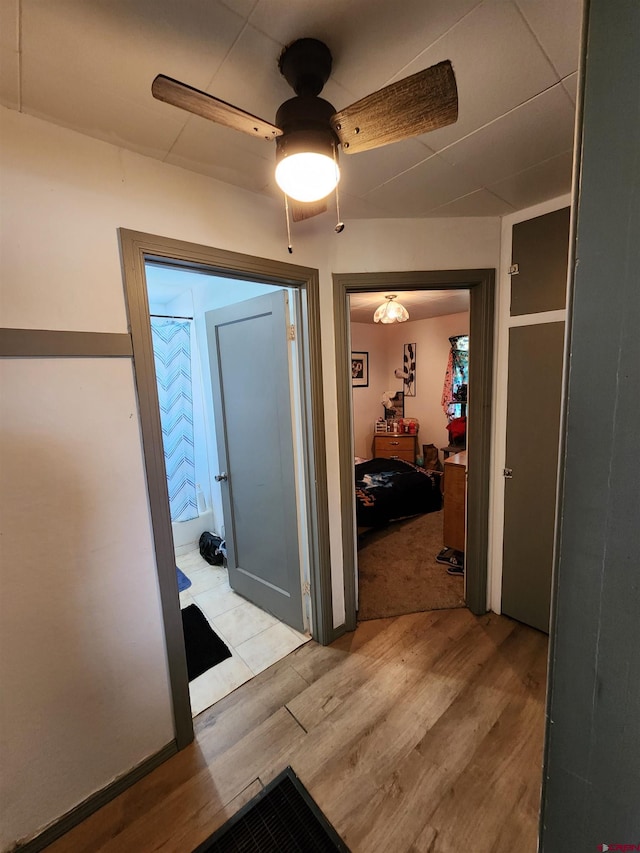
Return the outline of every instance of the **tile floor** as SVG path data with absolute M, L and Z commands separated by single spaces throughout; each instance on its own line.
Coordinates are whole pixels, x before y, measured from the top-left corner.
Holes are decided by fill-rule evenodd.
M 214 630 L 228 646 L 233 655 L 189 683 L 192 714 L 196 715 L 309 640 L 309 636 L 299 633 L 238 595 L 229 587 L 227 568 L 208 565 L 197 549 L 175 559 L 176 563 L 192 582 L 191 586 L 180 594 L 181 609 L 194 602 L 205 615 Z

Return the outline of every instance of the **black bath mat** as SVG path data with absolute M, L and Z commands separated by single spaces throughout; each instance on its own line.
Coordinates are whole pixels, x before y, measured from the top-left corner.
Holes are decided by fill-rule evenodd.
M 269 853 L 349 853 L 349 849 L 333 828 L 290 767 L 288 767 L 208 839 L 198 846 L 194 853 Z
M 212 629 L 204 615 L 196 605 L 192 604 L 181 610 L 187 662 L 188 678 L 190 682 L 209 669 L 227 658 L 231 657 L 231 653 L 225 644 Z

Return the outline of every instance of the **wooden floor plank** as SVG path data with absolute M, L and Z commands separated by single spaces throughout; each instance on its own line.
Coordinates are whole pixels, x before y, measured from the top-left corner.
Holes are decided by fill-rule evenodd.
M 438 833 L 436 829 L 429 825 L 425 825 L 418 833 L 416 837 L 409 844 L 406 848 L 407 853 L 434 853 L 435 846 L 437 839 Z
M 480 668 L 495 655 L 500 645 L 514 630 L 515 622 L 493 619 L 483 623 L 477 620 L 457 644 L 434 645 L 434 633 L 430 636 L 431 646 L 437 652 L 430 661 L 425 655 L 411 660 L 406 658 L 379 672 L 362 688 L 354 692 L 339 710 L 330 715 L 325 724 L 313 730 L 314 737 L 292 756 L 292 765 L 303 781 L 312 788 L 320 806 L 340 831 L 346 831 L 354 815 L 365 811 L 391 773 L 420 742 L 429 730 L 442 717 Z
M 465 633 L 474 627 L 473 617 L 468 611 L 461 609 L 417 614 L 397 620 L 339 666 L 326 673 L 305 691 L 288 703 L 288 708 L 306 730 L 310 731 L 330 715 L 336 712 L 347 698 L 352 699 L 359 689 L 364 686 L 366 691 L 376 692 L 375 680 L 382 672 L 387 681 L 394 681 L 394 695 L 410 675 L 428 668 L 436 657 L 450 645 L 451 631 Z M 361 697 L 355 701 L 369 701 Z
M 289 751 L 297 746 L 306 735 L 285 708 L 281 708 L 253 731 L 246 735 L 167 797 L 160 801 L 140 819 L 129 825 L 115 842 L 105 845 L 103 853 L 127 853 L 141 850 L 149 822 L 154 826 L 154 830 L 167 837 L 183 827 L 185 832 L 194 815 L 206 810 L 213 815 L 240 793 L 256 778 L 271 774 L 273 767 L 280 768 L 286 765 Z
M 512 742 L 514 735 L 534 726 L 537 718 L 537 709 L 532 701 L 519 698 L 512 701 L 485 740 L 484 746 L 443 798 L 429 822 L 438 832 L 438 840 L 433 853 L 453 853 L 477 845 L 479 839 L 486 849 L 493 850 L 499 845 L 511 850 L 515 834 L 519 835 L 518 853 L 535 853 L 537 846 L 537 828 L 534 814 L 527 814 L 523 807 L 528 798 L 528 788 L 539 792 L 540 778 L 534 783 L 527 780 L 531 766 L 541 767 L 542 757 L 542 737 L 522 739 L 516 744 Z M 530 828 L 526 833 L 517 831 L 524 823 Z M 488 769 L 484 764 L 491 754 L 492 768 Z
M 355 853 L 450 853 L 468 848 L 477 853 L 535 850 L 544 708 L 545 636 L 501 616 L 473 617 L 466 609 L 406 616 L 370 622 L 326 648 L 310 643 L 221 701 L 197 720 L 196 741 L 48 848 L 49 853 L 188 853 L 289 763 Z
M 190 826 L 197 827 L 209 820 L 214 821 L 215 816 L 262 774 L 271 775 L 274 766 L 279 769 L 287 764 L 287 755 L 306 735 L 285 708 L 280 708 L 258 727 L 228 748 L 210 764 L 203 760 L 197 741 L 181 753 L 165 763 L 118 798 L 125 802 L 126 819 L 122 820 L 122 807 L 117 821 L 107 819 L 111 831 L 104 833 L 102 810 L 74 829 L 51 849 L 59 853 L 87 853 L 100 850 L 104 853 L 139 853 L 156 847 L 149 839 L 168 840 L 176 833 L 191 837 Z M 168 793 L 149 804 L 147 786 L 159 791 L 158 775 L 170 780 L 177 761 L 183 755 L 190 755 L 194 761 L 194 773 L 180 784 L 170 788 Z
M 246 685 L 246 690 L 232 692 L 198 717 L 195 725 L 198 744 L 207 762 L 211 762 L 228 748 L 229 744 L 240 740 L 293 699 L 308 688 L 309 684 L 285 659 L 262 673 Z M 324 648 L 313 643 L 319 649 Z
M 220 828 L 231 817 L 259 793 L 264 787 L 257 778 L 227 804 L 212 815 L 209 809 L 204 809 L 191 815 L 189 822 L 173 828 L 170 836 L 158 840 L 157 846 L 137 848 L 145 853 L 185 853 L 204 841 Z
M 353 850 L 360 849 L 370 851 L 409 848 L 417 829 L 428 821 L 440 802 L 473 759 L 477 746 L 490 731 L 512 698 L 524 692 L 523 679 L 529 669 L 541 659 L 545 660 L 545 644 L 538 632 L 516 629 L 499 648 L 499 652 L 477 671 L 447 710 L 429 730 L 408 756 L 394 768 L 370 800 L 358 811 L 357 816 L 340 828 Z M 542 730 L 542 705 L 539 706 L 539 729 Z
M 389 618 L 360 623 L 356 631 L 346 633 L 329 646 L 319 646 L 315 643 L 309 643 L 292 653 L 287 659 L 290 665 L 310 684 L 335 667 L 350 656 L 360 653 L 369 642 L 377 639 L 398 617 Z
M 47 853 L 94 853 L 94 851 L 103 850 L 113 837 L 117 836 L 142 815 L 146 815 L 189 780 L 195 777 L 206 768 L 206 762 L 198 749 L 191 745 L 161 765 L 133 786 L 108 803 L 47 848 Z M 215 803 L 217 810 L 226 804 L 216 799 Z
M 518 835 L 518 853 L 535 853 L 537 846 L 537 817 L 539 810 L 541 774 L 531 774 L 531 767 L 541 768 L 544 730 L 539 724 L 541 703 L 544 698 L 544 663 L 538 659 L 528 680 L 521 685 L 521 690 L 513 696 L 491 729 L 481 741 L 464 773 L 459 776 L 430 818 L 430 822 L 438 832 L 438 841 L 433 853 L 452 853 L 476 843 L 479 838 L 494 848 L 513 849 L 513 838 Z M 460 809 L 460 803 L 465 803 L 465 810 Z

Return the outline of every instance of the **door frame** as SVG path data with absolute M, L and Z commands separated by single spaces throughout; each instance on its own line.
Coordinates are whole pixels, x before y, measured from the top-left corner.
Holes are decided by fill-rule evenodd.
M 467 444 L 469 451 L 466 568 L 465 586 L 467 607 L 477 616 L 488 611 L 487 594 L 492 411 L 494 340 L 495 269 L 334 274 L 334 312 L 340 482 L 343 537 L 343 559 L 346 630 L 354 630 L 356 626 L 356 541 L 355 486 L 353 478 L 353 420 L 350 375 L 350 323 L 348 299 L 350 293 L 419 290 L 453 290 L 468 289 L 470 293 L 470 337 L 473 342 L 473 352 L 469 368 L 469 419 L 471 424 Z
M 205 272 L 233 280 L 252 281 L 296 289 L 301 295 L 299 333 L 302 373 L 304 377 L 302 401 L 302 430 L 305 449 L 305 471 L 313 638 L 323 645 L 334 640 L 330 560 L 322 367 L 321 360 L 319 276 L 315 269 L 242 254 L 136 231 L 120 228 L 118 232 L 129 330 L 132 342 L 135 382 L 138 399 L 142 441 L 167 653 L 167 660 L 177 748 L 182 749 L 193 740 L 193 728 L 175 562 L 149 316 L 145 268 L 147 262 L 163 263 L 179 268 Z

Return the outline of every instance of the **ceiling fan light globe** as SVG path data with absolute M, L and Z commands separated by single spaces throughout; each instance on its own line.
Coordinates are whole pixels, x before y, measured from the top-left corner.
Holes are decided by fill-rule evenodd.
M 334 190 L 340 178 L 340 170 L 334 159 L 324 154 L 313 152 L 299 152 L 285 157 L 278 162 L 275 172 L 276 181 L 278 185 L 286 195 L 300 202 L 310 202 L 317 201 L 325 197 Z

